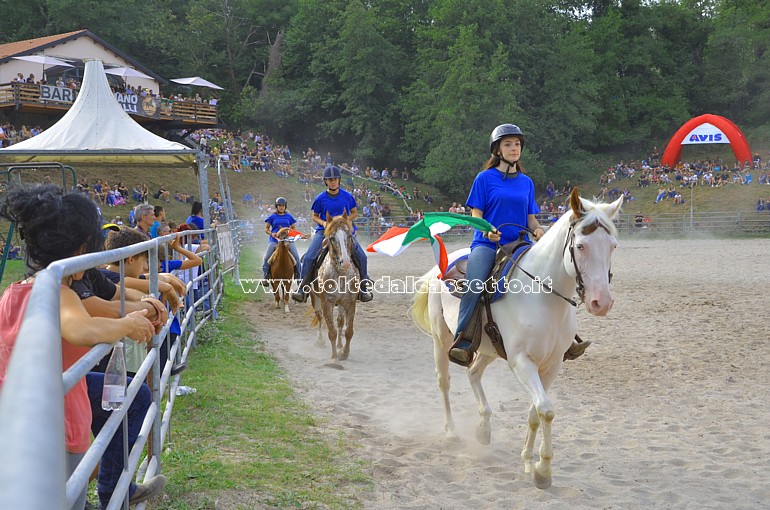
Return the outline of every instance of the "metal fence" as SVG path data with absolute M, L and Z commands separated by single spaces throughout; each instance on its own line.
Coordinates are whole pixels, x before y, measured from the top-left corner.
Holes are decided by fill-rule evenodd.
M 770 234 L 770 211 L 714 212 L 694 212 L 684 211 L 680 213 L 665 213 L 650 215 L 644 215 L 638 221 L 635 214 L 621 214 L 616 221 L 619 233 L 632 235 L 654 233 L 664 236 L 691 233 L 730 234 Z M 359 236 L 375 240 L 392 226 L 412 226 L 416 221 L 414 217 L 406 216 L 391 216 L 385 219 L 358 217 L 355 222 Z M 453 238 L 466 236 L 472 233 L 473 229 L 469 227 L 456 227 L 441 236 L 447 238 Z M 546 213 L 536 215 L 541 225 L 547 228 L 555 217 Z
M 639 234 L 654 233 L 662 235 L 677 235 L 686 233 L 731 234 L 765 234 L 770 233 L 770 211 L 748 212 L 732 212 L 704 212 L 667 213 L 651 215 L 646 215 L 638 219 L 634 215 L 624 214 L 619 217 L 617 224 L 620 231 L 631 234 Z
M 128 488 L 134 478 L 147 480 L 161 472 L 160 454 L 167 435 L 181 374 L 171 377 L 170 372 L 173 362 L 185 362 L 196 341 L 200 328 L 213 317 L 223 293 L 226 272 L 222 270 L 221 246 L 214 229 L 171 235 L 112 251 L 93 253 L 58 261 L 37 274 L 0 394 L 0 509 L 68 509 L 89 482 L 89 478 L 120 424 L 127 430 L 127 411 L 145 379 L 152 391 L 152 404 L 147 413 L 137 440 L 125 459 L 125 467 L 107 509 L 127 508 Z M 114 411 L 71 476 L 66 480 L 66 457 L 64 445 L 64 395 L 110 351 L 112 344 L 98 344 L 62 375 L 60 316 L 60 286 L 63 277 L 95 267 L 149 251 L 151 293 L 158 295 L 158 250 L 165 249 L 164 243 L 179 235 L 188 246 L 192 235 L 203 234 L 212 241 L 210 250 L 199 254 L 204 260 L 204 269 L 194 278 L 187 277 L 189 307 L 177 313 L 182 332 L 169 348 L 169 360 L 161 374 L 158 351 L 163 342 L 170 342 L 169 329 L 174 318 L 172 314 L 160 333 L 152 337 L 152 347 L 126 392 L 126 399 L 121 410 Z M 231 228 L 236 269 L 239 250 L 239 227 L 234 221 Z M 195 313 L 198 308 L 209 308 L 210 313 Z M 135 508 L 142 510 L 146 504 L 140 503 Z M 194 292 L 196 282 L 201 291 Z

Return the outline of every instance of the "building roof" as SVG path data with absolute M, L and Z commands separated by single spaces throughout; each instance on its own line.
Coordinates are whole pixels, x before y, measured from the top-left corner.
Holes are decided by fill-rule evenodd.
M 19 56 L 35 54 L 39 53 L 45 49 L 85 36 L 89 37 L 102 46 L 133 65 L 139 70 L 149 75 L 154 79 L 161 83 L 167 83 L 167 81 L 125 53 L 105 41 L 86 29 L 80 29 L 80 30 L 54 35 L 20 41 L 4 44 L 0 44 L 0 64 L 7 62 L 14 56 Z
M 87 32 L 84 28 L 76 31 L 20 41 L 13 42 L 0 45 L 0 62 L 6 62 L 10 57 L 24 55 L 64 42 Z

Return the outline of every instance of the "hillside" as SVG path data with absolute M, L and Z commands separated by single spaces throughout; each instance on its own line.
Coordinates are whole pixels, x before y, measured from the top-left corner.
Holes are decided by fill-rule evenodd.
M 146 184 L 151 195 L 161 186 L 165 186 L 172 196 L 179 191 L 198 196 L 198 180 L 193 170 L 180 168 L 174 169 L 158 167 L 109 167 L 78 165 L 76 169 L 78 179 L 85 178 L 92 184 L 98 179 L 106 180 L 111 184 L 122 182 L 130 189 L 139 184 Z M 243 196 L 248 193 L 269 203 L 279 196 L 285 196 L 289 202 L 289 211 L 306 214 L 310 204 L 304 201 L 304 184 L 300 183 L 294 178 L 282 178 L 273 173 L 247 170 L 240 174 L 226 169 L 226 176 L 233 194 L 235 208 L 238 215 L 243 218 L 258 216 L 255 209 L 249 209 L 243 203 Z M 416 187 L 436 197 L 434 203 L 430 205 L 421 200 L 410 200 L 409 205 L 415 210 L 437 210 L 441 207 L 448 208 L 451 204 L 450 198 L 445 197 L 435 187 L 412 181 L 407 182 L 397 179 L 396 184 L 404 184 L 410 192 Z M 168 220 L 182 223 L 190 213 L 190 205 L 172 199 L 167 203 L 160 203 L 166 208 Z M 119 214 L 125 222 L 130 210 L 136 203 L 132 202 L 127 204 L 114 207 L 104 205 L 100 206 L 105 219 L 109 220 Z M 383 201 L 391 206 L 394 216 L 407 215 L 407 210 L 402 201 L 383 190 Z M 46 176 L 50 176 L 53 182 L 60 182 L 60 177 L 50 172 L 32 170 L 23 174 L 23 182 L 42 182 Z M 216 167 L 209 167 L 208 172 L 209 195 L 212 196 L 221 189 Z M 320 184 L 312 185 L 314 195 L 324 189 Z M 343 186 L 350 188 L 347 175 L 343 179 Z M 364 181 L 355 177 L 355 186 L 361 185 Z M 157 206 L 160 201 L 150 198 L 149 203 Z M 370 180 L 368 185 L 371 190 L 376 184 Z

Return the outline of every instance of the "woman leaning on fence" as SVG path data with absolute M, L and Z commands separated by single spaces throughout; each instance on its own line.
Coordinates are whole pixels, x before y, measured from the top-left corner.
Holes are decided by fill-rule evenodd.
M 59 188 L 51 185 L 15 189 L 10 191 L 0 210 L 2 218 L 15 222 L 26 245 L 26 263 L 29 276 L 24 280 L 11 284 L 0 297 L 0 386 L 3 381 L 14 345 L 19 332 L 36 273 L 57 260 L 101 250 L 102 236 L 97 209 L 87 197 L 79 193 L 63 194 Z M 152 338 L 153 328 L 144 310 L 131 313 L 122 318 L 116 319 L 91 317 L 85 310 L 78 295 L 69 288 L 70 281 L 81 278 L 82 272 L 63 278 L 61 286 L 60 315 L 62 339 L 62 370 L 67 370 L 93 346 L 99 343 L 112 342 L 126 336 L 138 342 L 148 342 Z M 91 407 L 88 396 L 85 379 L 81 379 L 64 397 L 65 441 L 68 475 L 72 473 L 90 446 Z M 85 506 L 86 490 L 72 508 L 80 510 Z

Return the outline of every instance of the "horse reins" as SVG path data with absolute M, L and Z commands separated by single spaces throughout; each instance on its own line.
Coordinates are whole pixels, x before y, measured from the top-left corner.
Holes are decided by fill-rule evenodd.
M 566 250 L 569 246 L 570 255 L 576 274 L 576 278 L 577 286 L 576 290 L 581 303 L 584 303 L 585 289 L 581 273 L 577 265 L 574 250 L 574 229 L 579 219 L 575 219 L 570 223 L 570 227 L 563 251 L 563 255 Z M 599 228 L 603 229 L 610 235 L 612 235 L 608 228 L 598 220 L 593 223 L 582 228 L 585 235 L 589 235 Z M 608 272 L 608 283 L 611 283 L 613 275 L 610 268 Z
M 512 274 L 517 267 L 520 270 L 534 282 L 539 282 L 546 292 L 551 293 L 564 300 L 571 305 L 575 307 L 584 302 L 585 294 L 585 288 L 582 276 L 575 259 L 574 252 L 574 229 L 579 219 L 571 221 L 570 226 L 562 253 L 564 253 L 569 246 L 571 260 L 576 273 L 576 291 L 578 295 L 579 302 L 562 294 L 536 277 L 519 265 L 519 261 L 529 248 L 513 261 L 513 266 L 509 274 Z M 583 228 L 585 234 L 589 235 L 594 232 L 597 228 L 603 228 L 607 233 L 611 235 L 610 231 L 598 219 L 592 224 Z M 500 224 L 499 228 L 505 226 L 514 226 L 526 231 L 534 236 L 534 232 L 527 227 L 513 223 Z M 612 280 L 611 269 L 608 274 L 609 284 Z M 499 249 L 500 244 L 498 240 L 497 244 Z

